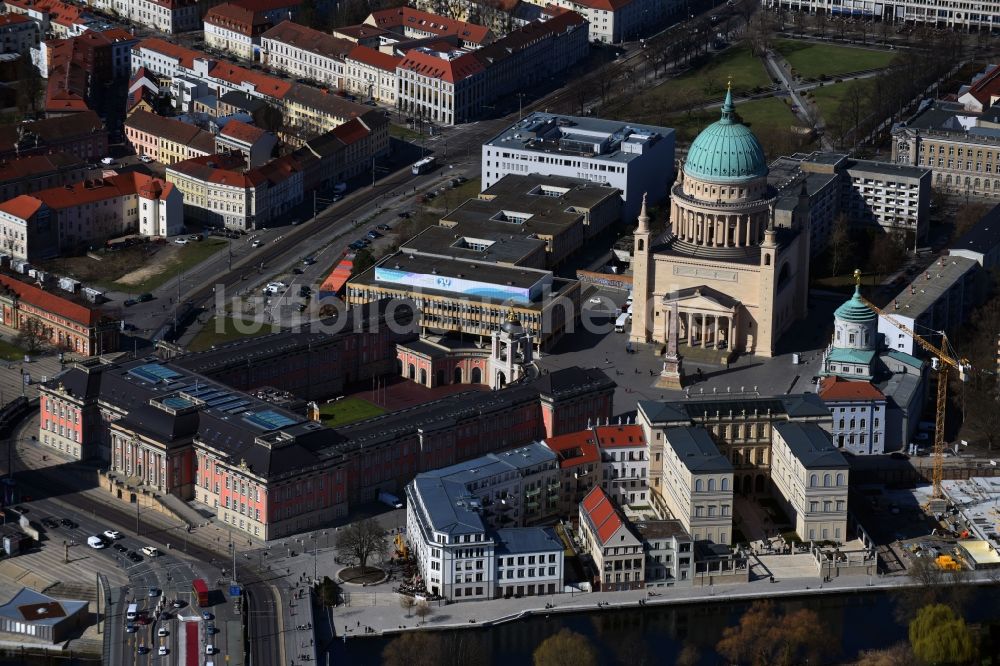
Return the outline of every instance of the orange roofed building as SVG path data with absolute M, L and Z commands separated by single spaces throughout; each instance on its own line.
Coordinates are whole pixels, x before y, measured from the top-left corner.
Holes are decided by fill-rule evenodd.
M 398 107 L 402 112 L 445 125 L 454 125 L 475 119 L 497 99 L 533 85 L 565 70 L 587 55 L 589 49 L 585 19 L 573 12 L 565 12 L 546 21 L 527 24 L 504 37 L 472 51 L 460 49 L 440 50 L 426 46 L 409 50 L 397 67 L 398 91 Z
M 149 236 L 164 236 L 178 234 L 183 223 L 183 211 L 180 193 L 167 183 L 138 172 L 133 172 L 43 190 L 18 196 L 0 204 L 0 249 L 18 260 L 34 261 L 85 250 L 95 245 L 101 245 L 108 239 L 134 232 Z
M 597 591 L 641 589 L 645 587 L 645 557 L 643 543 L 627 522 L 616 505 L 602 488 L 596 486 L 579 505 L 579 537 L 594 562 L 596 573 L 594 583 Z
M 41 322 L 45 338 L 57 348 L 85 356 L 118 351 L 120 325 L 118 320 L 98 308 L 82 302 L 68 293 L 53 289 L 44 288 L 21 280 L 14 276 L 0 273 L 0 328 L 10 333 L 15 333 L 23 328 L 28 320 L 35 320 Z

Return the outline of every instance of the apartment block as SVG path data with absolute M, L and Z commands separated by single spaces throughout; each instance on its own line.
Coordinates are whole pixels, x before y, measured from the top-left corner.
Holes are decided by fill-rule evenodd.
M 193 124 L 176 119 L 164 117 L 138 108 L 126 119 L 124 126 L 126 139 L 137 154 L 150 157 L 157 162 L 168 166 L 184 160 L 213 154 L 216 150 L 215 139 L 211 132 L 204 130 Z
M 579 536 L 585 550 L 593 560 L 595 573 L 594 590 L 611 591 L 642 589 L 645 585 L 645 550 L 642 542 L 613 501 L 602 488 L 596 486 L 579 505 Z
M 624 219 L 634 219 L 638 214 L 642 198 L 645 193 L 650 204 L 655 204 L 665 199 L 674 163 L 674 130 L 665 127 L 649 126 L 585 117 L 576 117 L 534 112 L 484 142 L 482 148 L 482 187 L 486 191 L 506 175 L 537 174 L 581 179 L 616 188 L 624 201 L 622 215 Z
M 475 120 L 497 99 L 541 82 L 565 70 L 587 55 L 588 49 L 585 20 L 576 13 L 566 12 L 543 22 L 530 23 L 483 47 L 472 50 L 439 47 L 432 45 L 410 49 L 397 67 L 399 111 L 440 124 L 453 125 Z
M 811 541 L 830 541 L 842 543 L 850 539 L 847 530 L 847 514 L 849 466 L 844 458 L 831 442 L 829 434 L 816 424 L 780 423 L 775 425 L 772 478 L 774 485 L 792 520 L 801 539 Z
M 6 53 L 27 54 L 32 49 L 38 48 L 40 40 L 39 25 L 26 15 L 17 13 L 9 13 L 0 16 L 0 53 Z
M 694 579 L 695 567 L 694 542 L 679 520 L 646 520 L 635 523 L 636 531 L 644 546 L 645 560 L 645 575 L 646 587 L 668 587 L 685 584 Z
M 261 61 L 263 65 L 296 78 L 304 78 L 323 85 L 339 88 L 344 87 L 344 60 L 355 46 L 352 42 L 291 21 L 283 21 L 261 35 Z
M 964 322 L 974 308 L 982 302 L 986 292 L 986 276 L 977 260 L 961 256 L 943 256 L 914 278 L 884 309 L 892 318 L 913 330 L 953 331 Z M 919 352 L 911 335 L 882 316 L 878 320 L 878 332 L 882 335 L 888 348 L 911 355 Z
M 365 19 L 364 25 L 400 34 L 411 39 L 420 39 L 458 37 L 461 46 L 474 49 L 495 42 L 495 37 L 491 31 L 484 26 L 446 17 L 439 14 L 407 6 L 376 10 Z
M 732 536 L 733 468 L 729 460 L 720 454 L 707 430 L 703 428 L 668 428 L 663 434 L 665 444 L 663 465 L 664 485 L 664 499 L 671 516 L 680 521 L 686 531 L 692 535 L 695 541 L 705 540 L 728 545 Z
M 84 180 L 89 171 L 87 162 L 69 154 L 57 152 L 47 155 L 31 155 L 10 159 L 0 160 L 0 202 L 12 199 L 22 194 L 28 194 L 39 190 L 57 187 Z
M 183 223 L 181 193 L 167 183 L 138 172 L 132 172 L 101 179 L 93 179 L 19 196 L 0 204 L 0 246 L 15 259 L 34 261 L 83 251 L 94 245 L 100 246 L 108 239 L 143 230 L 150 236 L 161 237 L 178 233 Z
M 84 161 L 93 162 L 107 155 L 108 147 L 108 133 L 98 115 L 92 109 L 69 116 L 59 116 L 31 121 L 24 121 L 17 125 L 8 125 L 0 126 L 0 160 L 4 159 L 8 160 L 29 155 L 45 155 L 59 152 L 72 155 Z
M 686 10 L 686 5 L 676 0 L 661 2 L 654 0 L 553 0 L 527 0 L 542 7 L 552 5 L 576 12 L 585 18 L 589 24 L 589 38 L 591 42 L 606 44 L 634 41 L 653 32 L 652 28 L 661 25 L 671 18 L 682 16 Z
M 368 100 L 374 100 L 394 107 L 396 103 L 397 84 L 396 69 L 404 58 L 361 45 L 356 45 L 344 59 L 344 83 L 347 90 L 363 97 Z
M 213 7 L 206 12 L 203 19 L 204 40 L 207 47 L 230 53 L 240 58 L 255 61 L 259 59 L 261 35 L 272 26 L 262 12 L 254 11 L 233 3 L 224 3 Z

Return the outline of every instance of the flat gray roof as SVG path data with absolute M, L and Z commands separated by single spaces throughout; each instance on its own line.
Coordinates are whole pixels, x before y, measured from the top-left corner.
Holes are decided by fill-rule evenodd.
M 407 241 L 400 247 L 404 251 L 414 251 L 426 254 L 436 254 L 465 260 L 514 265 L 518 265 L 541 250 L 543 253 L 546 243 L 542 239 L 508 233 L 501 229 L 491 228 L 486 224 L 472 224 L 462 223 L 455 227 L 431 226 Z M 472 239 L 490 241 L 491 245 L 482 249 L 468 242 Z
M 541 205 L 553 208 L 572 206 L 583 209 L 588 209 L 613 196 L 622 194 L 617 188 L 583 179 L 554 175 L 533 174 L 527 175 L 508 174 L 481 193 L 480 198 L 500 198 L 511 197 L 526 198 L 536 201 Z M 539 190 L 557 188 L 568 190 L 558 197 L 545 194 Z
M 508 555 L 521 553 L 544 552 L 561 552 L 564 548 L 554 529 L 547 527 L 527 527 L 523 528 L 503 528 L 495 531 L 496 548 L 495 555 Z
M 639 533 L 643 540 L 668 538 L 675 537 L 679 540 L 684 541 L 689 541 L 692 539 L 679 520 L 656 520 L 654 521 L 644 521 L 636 522 L 634 526 Z
M 425 274 L 434 274 L 444 277 L 458 278 L 488 283 L 513 286 L 527 289 L 535 285 L 540 281 L 552 275 L 550 271 L 525 267 L 513 267 L 490 263 L 445 257 L 415 252 L 404 252 L 400 251 L 379 262 L 378 266 L 407 272 Z
M 625 163 L 642 157 L 642 153 L 625 151 L 620 148 L 620 140 L 634 140 L 639 136 L 647 136 L 653 141 L 671 137 L 675 131 L 671 128 L 595 118 L 535 112 L 484 142 L 493 147 L 508 146 L 513 149 L 571 155 L 587 154 L 588 158 Z M 560 138 L 585 143 L 597 143 L 611 139 L 614 146 L 607 152 L 592 155 L 590 151 L 567 149 L 565 143 L 560 148 Z
M 848 464 L 844 457 L 833 445 L 829 434 L 815 423 L 781 422 L 773 426 L 788 445 L 793 455 L 808 469 L 820 468 L 847 469 Z
M 931 169 L 927 168 L 879 161 L 852 159 L 847 163 L 847 169 L 849 173 L 857 172 L 877 174 L 880 176 L 919 179 L 930 175 Z
M 684 465 L 692 472 L 731 472 L 733 468 L 728 459 L 720 453 L 707 430 L 701 427 L 693 426 L 686 426 L 666 429 L 664 435 L 667 442 L 676 453 Z
M 955 256 L 946 256 L 928 267 L 925 271 L 917 275 L 911 283 L 902 289 L 892 302 L 886 306 L 886 311 L 891 315 L 896 314 L 916 319 L 926 312 L 949 290 L 953 287 L 971 271 L 978 267 L 978 262 L 970 258 Z

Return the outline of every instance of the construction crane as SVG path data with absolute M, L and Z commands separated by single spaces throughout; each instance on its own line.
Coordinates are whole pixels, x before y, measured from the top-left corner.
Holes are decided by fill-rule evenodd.
M 955 357 L 948 352 L 949 345 L 947 336 L 943 331 L 939 332 L 942 338 L 940 346 L 931 343 L 859 294 L 860 300 L 880 316 L 897 328 L 912 337 L 913 341 L 930 354 L 932 358 L 932 367 L 937 373 L 937 382 L 934 441 L 932 462 L 933 468 L 933 485 L 932 500 L 940 502 L 943 498 L 942 486 L 944 450 L 944 432 L 948 376 L 951 369 L 955 370 L 961 382 L 966 382 L 971 366 L 967 359 Z M 855 283 L 860 287 L 861 271 L 857 268 L 854 272 Z

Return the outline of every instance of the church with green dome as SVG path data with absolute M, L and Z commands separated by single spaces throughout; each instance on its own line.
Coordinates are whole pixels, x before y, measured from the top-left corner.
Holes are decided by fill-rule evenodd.
M 710 362 L 727 362 L 738 354 L 774 355 L 779 336 L 806 313 L 808 289 L 809 255 L 809 198 L 803 190 L 791 215 L 782 215 L 780 224 L 775 221 L 776 190 L 768 182 L 768 164 L 762 145 L 749 126 L 742 122 L 728 89 L 718 120 L 701 131 L 691 144 L 671 191 L 667 227 L 663 235 L 652 235 L 645 207 L 639 217 L 633 255 L 633 299 L 648 304 L 646 308 L 634 308 L 630 338 L 634 342 L 666 343 L 668 332 L 676 329 L 679 354 Z M 677 326 L 673 328 L 672 316 L 678 316 Z

